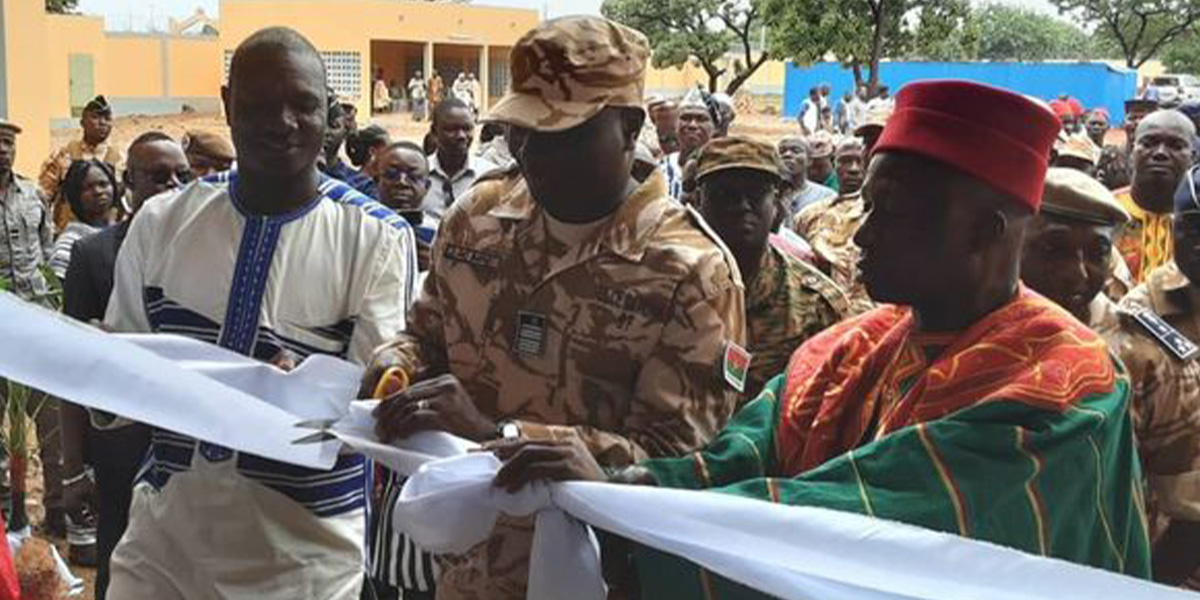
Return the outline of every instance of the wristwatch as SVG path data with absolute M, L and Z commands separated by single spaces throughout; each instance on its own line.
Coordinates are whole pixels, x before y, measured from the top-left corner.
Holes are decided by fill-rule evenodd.
M 519 424 L 516 420 L 510 419 L 506 419 L 497 423 L 496 432 L 496 437 L 500 439 L 513 439 L 521 437 L 521 432 Z

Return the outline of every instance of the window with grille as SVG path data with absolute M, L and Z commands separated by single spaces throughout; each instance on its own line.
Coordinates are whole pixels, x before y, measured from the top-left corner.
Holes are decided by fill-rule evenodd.
M 328 85 L 341 97 L 345 99 L 357 100 L 362 97 L 362 79 L 363 75 L 361 53 L 345 51 L 321 51 L 321 56 L 326 68 Z M 226 50 L 224 57 L 224 79 L 227 83 L 233 50 Z

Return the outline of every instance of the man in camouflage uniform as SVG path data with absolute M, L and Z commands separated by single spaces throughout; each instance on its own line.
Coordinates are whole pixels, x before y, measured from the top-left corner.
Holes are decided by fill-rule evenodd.
M 110 164 L 118 174 L 123 170 L 123 158 L 121 152 L 108 142 L 112 129 L 112 109 L 103 95 L 94 98 L 84 107 L 80 122 L 83 133 L 82 139 L 72 141 L 52 154 L 43 164 L 38 182 L 46 201 L 50 203 L 53 213 L 53 221 L 57 230 L 62 230 L 73 218 L 70 208 L 60 193 L 60 187 L 72 162 L 79 160 L 99 160 Z
M 1133 386 L 1131 410 L 1148 488 L 1148 507 L 1156 581 L 1200 589 L 1200 478 L 1200 355 L 1200 277 L 1200 203 L 1197 199 L 1196 173 L 1194 169 L 1174 197 L 1174 259 L 1155 270 L 1120 302 L 1119 330 L 1107 338 L 1128 367 Z
M 0 286 L 24 300 L 51 307 L 50 288 L 40 269 L 48 261 L 53 245 L 53 223 L 40 191 L 34 183 L 12 171 L 16 153 L 16 137 L 21 127 L 0 119 L 0 222 L 4 243 L 0 243 Z M 39 403 L 40 396 L 30 401 L 30 409 L 39 404 L 43 404 L 36 421 L 45 488 L 46 528 L 53 536 L 64 537 L 66 524 L 63 506 L 62 466 L 62 447 L 59 435 L 59 406 L 52 398 Z M 0 502 L 7 508 L 10 502 L 7 486 L 8 471 L 5 467 L 0 473 L 5 488 L 0 493 Z M 0 378 L 0 406 L 8 388 L 6 381 Z
M 793 230 L 811 245 L 818 258 L 818 266 L 849 294 L 852 314 L 859 314 L 872 308 L 873 304 L 860 278 L 858 266 L 860 251 L 853 238 L 864 218 L 864 204 L 860 193 L 864 177 L 863 146 L 856 138 L 849 138 L 839 145 L 835 153 L 835 162 L 840 188 L 838 197 L 813 203 L 799 212 L 793 222 Z
M 1113 253 L 1114 240 L 1130 217 L 1112 193 L 1098 181 L 1077 170 L 1061 167 L 1051 167 L 1046 174 L 1041 210 L 1027 231 L 1022 254 L 1021 277 L 1027 285 L 1069 311 L 1079 320 L 1103 335 L 1117 328 L 1116 304 L 1103 291 L 1116 266 L 1123 264 L 1121 258 Z
M 713 140 L 701 149 L 695 160 L 698 189 L 696 207 L 734 255 L 746 286 L 747 334 L 750 350 L 753 356 L 744 400 L 754 399 L 770 377 L 783 372 L 794 350 L 810 337 L 839 321 L 849 313 L 849 303 L 843 291 L 819 270 L 795 257 L 772 235 L 786 214 L 785 201 L 780 191 L 785 169 L 778 153 L 770 144 L 749 138 L 736 136 Z
M 422 429 L 440 429 L 481 442 L 502 435 L 575 443 L 587 449 L 601 464 L 620 467 L 648 457 L 680 455 L 704 444 L 729 418 L 745 385 L 747 362 L 743 293 L 734 260 L 694 212 L 670 199 L 660 171 L 640 183 L 631 177 L 637 136 L 642 125 L 644 73 L 650 50 L 643 34 L 598 17 L 570 17 L 545 22 L 521 38 L 512 51 L 512 92 L 497 104 L 488 119 L 510 125 L 509 142 L 519 169 L 480 181 L 468 196 L 448 210 L 434 246 L 430 272 L 410 313 L 409 330 L 379 352 L 363 383 L 370 390 L 386 367 L 402 366 L 416 384 L 386 400 L 377 413 L 380 439 L 394 439 Z M 502 518 L 492 538 L 460 558 L 449 560 L 438 584 L 438 598 L 524 599 L 533 529 L 531 520 Z

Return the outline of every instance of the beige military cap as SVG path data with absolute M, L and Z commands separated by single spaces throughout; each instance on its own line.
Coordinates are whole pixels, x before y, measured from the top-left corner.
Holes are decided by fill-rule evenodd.
M 14 134 L 19 134 L 22 132 L 22 128 L 16 124 L 6 119 L 0 119 L 0 130 L 6 131 L 10 132 Z
M 534 130 L 550 132 L 566 130 L 582 124 L 608 106 L 626 107 L 643 110 L 644 77 L 650 50 L 645 36 L 639 32 L 601 17 L 573 16 L 545 21 L 519 39 L 510 54 L 511 90 L 483 120 L 503 122 Z
M 1052 167 L 1047 171 L 1041 207 L 1043 213 L 1067 219 L 1102 225 L 1118 225 L 1126 223 L 1131 218 L 1110 191 L 1095 179 L 1078 170 L 1058 167 Z
M 781 179 L 784 168 L 775 146 L 766 142 L 743 136 L 728 136 L 710 141 L 700 149 L 696 158 L 696 180 L 701 179 L 706 176 L 726 169 L 752 169 L 764 172 Z
M 886 125 L 892 114 L 893 109 L 890 105 L 882 104 L 874 107 L 866 113 L 865 122 L 857 126 L 853 133 L 857 136 L 862 136 L 868 131 L 872 129 L 877 129 L 882 130 Z

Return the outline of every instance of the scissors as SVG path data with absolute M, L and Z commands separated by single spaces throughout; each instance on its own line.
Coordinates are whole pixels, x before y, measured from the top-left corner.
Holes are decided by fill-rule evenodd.
M 393 366 L 386 369 L 378 381 L 372 393 L 372 398 L 382 400 L 408 387 L 409 379 L 407 371 L 397 366 Z M 337 419 L 327 418 L 303 420 L 295 425 L 299 428 L 318 429 L 319 431 L 300 438 L 291 443 L 295 444 L 306 444 L 317 443 L 337 438 L 327 430 L 339 420 Z

